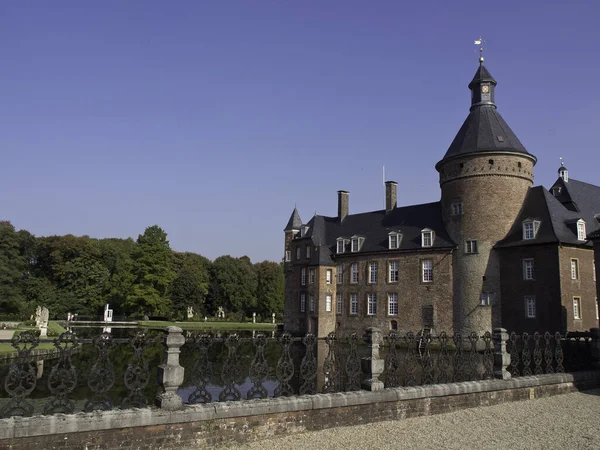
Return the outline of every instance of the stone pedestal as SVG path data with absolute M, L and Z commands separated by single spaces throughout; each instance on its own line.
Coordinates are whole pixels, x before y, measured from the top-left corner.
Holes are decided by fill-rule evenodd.
M 40 328 L 40 337 L 47 337 L 47 326 L 42 325 Z
M 369 349 L 369 356 L 361 358 L 361 366 L 362 370 L 365 375 L 365 379 L 362 383 L 362 388 L 371 391 L 375 391 L 384 389 L 384 383 L 378 379 L 384 369 L 384 360 L 380 359 L 379 348 L 382 337 L 381 330 L 374 327 L 366 329 L 365 341 L 367 342 Z
M 494 358 L 494 378 L 506 380 L 511 378 L 511 375 L 507 368 L 510 364 L 511 360 L 510 353 L 507 352 L 506 345 L 509 338 L 509 335 L 506 329 L 502 328 L 496 328 L 493 330 Z
M 182 329 L 178 327 L 171 326 L 166 328 L 167 334 L 164 339 L 165 349 L 165 363 L 158 366 L 157 377 L 158 377 L 159 391 L 156 397 L 156 405 L 162 409 L 171 410 L 182 409 L 182 398 L 177 394 L 177 389 L 182 385 L 184 378 L 184 369 L 179 363 L 180 348 L 185 344 L 185 337 L 183 336 Z

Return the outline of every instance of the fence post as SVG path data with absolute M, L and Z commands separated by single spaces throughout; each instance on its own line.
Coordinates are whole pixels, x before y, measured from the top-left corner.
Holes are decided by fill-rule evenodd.
M 371 327 L 366 330 L 365 341 L 367 342 L 369 350 L 369 356 L 361 358 L 361 366 L 366 379 L 362 383 L 363 388 L 370 391 L 375 391 L 384 389 L 384 383 L 378 379 L 379 375 L 383 372 L 384 366 L 384 360 L 380 359 L 379 348 L 382 337 L 382 333 L 380 329 L 373 327 Z
M 600 369 L 600 328 L 591 328 L 590 330 L 592 338 L 591 347 L 591 359 L 592 357 L 591 365 L 596 369 Z
M 511 374 L 507 369 L 511 362 L 510 353 L 507 352 L 506 343 L 509 339 L 509 335 L 506 329 L 502 328 L 494 328 L 493 332 L 494 354 L 494 377 L 500 379 L 506 380 L 511 378 Z
M 158 378 L 159 390 L 156 397 L 156 404 L 161 408 L 167 410 L 174 410 L 182 408 L 182 400 L 176 391 L 182 385 L 184 378 L 184 369 L 179 363 L 180 347 L 184 346 L 185 340 L 181 327 L 170 326 L 166 328 L 167 334 L 164 338 L 165 350 L 165 362 L 158 366 L 157 376 Z

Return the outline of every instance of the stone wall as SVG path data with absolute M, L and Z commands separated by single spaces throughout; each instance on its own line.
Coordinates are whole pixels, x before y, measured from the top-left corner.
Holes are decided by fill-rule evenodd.
M 4 419 L 0 420 L 0 449 L 112 449 L 163 449 L 204 448 L 219 445 L 234 445 L 280 435 L 387 420 L 399 420 L 407 418 L 448 412 L 466 408 L 492 405 L 512 401 L 523 401 L 595 387 L 600 384 L 600 370 L 573 374 L 557 374 L 526 377 L 509 380 L 493 380 L 384 390 L 373 392 L 364 391 L 344 393 L 189 406 L 177 411 L 146 409 L 118 410 L 103 412 Z

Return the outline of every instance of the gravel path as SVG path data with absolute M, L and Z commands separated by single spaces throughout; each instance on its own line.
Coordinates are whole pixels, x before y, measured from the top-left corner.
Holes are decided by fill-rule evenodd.
M 438 415 L 349 427 L 342 427 L 255 442 L 236 448 L 269 450 L 362 449 L 500 449 L 600 449 L 600 389 L 588 391 L 561 395 L 530 401 L 513 402 L 494 406 L 476 408 Z

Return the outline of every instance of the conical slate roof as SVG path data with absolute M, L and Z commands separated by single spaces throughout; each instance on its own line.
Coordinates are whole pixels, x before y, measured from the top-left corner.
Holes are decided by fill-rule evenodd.
M 484 65 L 481 63 L 474 76 L 472 80 L 469 84 L 469 90 L 475 85 L 484 82 L 490 82 L 496 85 L 497 83 L 496 81 Z
M 300 229 L 302 225 L 302 221 L 298 212 L 297 208 L 295 207 L 286 226 L 284 230 L 284 232 L 295 230 L 300 230 Z

